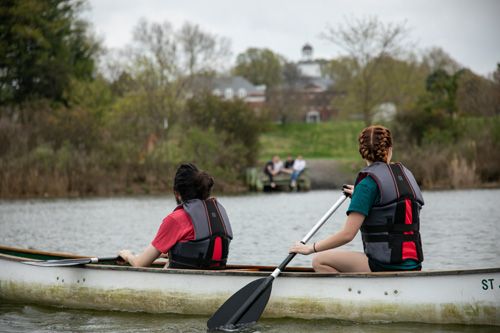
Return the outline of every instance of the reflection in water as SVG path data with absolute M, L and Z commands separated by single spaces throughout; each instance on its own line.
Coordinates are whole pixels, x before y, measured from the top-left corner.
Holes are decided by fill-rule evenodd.
M 6 333 L 17 332 L 128 332 L 179 332 L 206 333 L 206 318 L 202 317 L 162 314 L 149 314 L 61 309 L 11 303 L 12 304 L 0 304 L 0 323 L 1 331 Z M 239 333 L 301 333 L 305 332 L 324 333 L 330 332 L 343 333 L 402 333 L 419 333 L 423 332 L 438 333 L 450 333 L 454 332 L 467 333 L 482 333 L 497 332 L 499 327 L 451 325 L 434 325 L 410 323 L 389 323 L 363 324 L 330 320 L 261 319 L 257 324 L 237 331 Z
M 161 221 L 175 206 L 173 197 L 158 197 L 0 201 L 0 245 L 28 247 L 42 250 L 72 252 L 86 255 L 111 256 L 124 247 L 139 252 L 152 240 Z M 491 267 L 500 267 L 500 247 L 496 244 L 500 236 L 498 220 L 500 216 L 500 190 L 424 192 L 426 204 L 422 212 L 421 223 L 425 260 L 423 269 L 461 269 Z M 315 191 L 307 193 L 287 193 L 268 195 L 252 195 L 220 197 L 231 219 L 235 238 L 231 245 L 230 263 L 277 265 L 286 257 L 289 247 L 294 241 L 302 238 L 340 196 L 340 191 Z M 171 315 L 70 310 L 11 303 L 0 303 L 0 332 L 206 332 L 206 318 Z M 282 320 L 261 320 L 256 326 L 243 330 L 246 332 L 382 332 L 494 332 L 494 328 L 441 325 L 399 324 L 363 324 L 318 320 L 313 321 L 286 319 Z M 346 202 L 311 241 L 316 240 L 338 230 L 345 222 Z M 311 256 L 297 256 L 290 265 L 310 266 Z M 345 249 L 362 251 L 360 235 Z

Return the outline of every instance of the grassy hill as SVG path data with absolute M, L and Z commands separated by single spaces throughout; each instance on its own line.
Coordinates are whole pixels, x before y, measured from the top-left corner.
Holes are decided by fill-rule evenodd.
M 303 155 L 305 159 L 334 159 L 344 161 L 359 161 L 359 157 L 357 140 L 357 136 L 364 127 L 363 121 L 334 121 L 315 124 L 297 123 L 281 125 L 274 124 L 270 126 L 268 131 L 262 135 L 260 139 L 261 147 L 259 159 L 262 162 L 270 159 L 272 155 L 276 154 L 280 155 L 283 160 L 289 154 L 295 157 L 299 154 Z

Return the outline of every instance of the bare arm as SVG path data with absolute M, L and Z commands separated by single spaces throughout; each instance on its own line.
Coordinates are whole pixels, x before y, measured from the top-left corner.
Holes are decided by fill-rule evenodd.
M 314 243 L 305 245 L 299 242 L 290 248 L 290 252 L 293 252 L 307 255 L 315 252 L 319 252 L 339 247 L 343 245 L 348 243 L 353 240 L 360 228 L 365 218 L 365 216 L 359 213 L 352 212 L 348 217 L 342 229 L 330 236 L 324 239 Z
M 129 250 L 121 250 L 118 255 L 126 261 L 132 266 L 137 267 L 147 267 L 151 265 L 155 259 L 157 259 L 162 253 L 150 244 L 141 254 L 135 255 Z

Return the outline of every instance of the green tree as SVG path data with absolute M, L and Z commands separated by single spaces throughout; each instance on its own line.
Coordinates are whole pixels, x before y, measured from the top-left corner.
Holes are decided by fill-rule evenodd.
M 455 116 L 457 111 L 456 95 L 458 88 L 458 80 L 463 72 L 462 70 L 450 75 L 444 69 L 439 69 L 427 76 L 426 83 L 426 88 L 429 93 L 429 108 L 443 110 L 451 116 Z
M 429 74 L 426 67 L 421 64 L 413 55 L 404 60 L 388 57 L 383 60 L 380 69 L 379 76 L 380 84 L 384 90 L 383 93 L 386 101 L 394 104 L 397 110 L 407 110 L 413 108 L 420 98 L 425 92 L 426 87 L 425 82 L 426 78 Z
M 240 147 L 237 155 L 233 156 L 234 162 L 240 169 L 254 163 L 258 152 L 258 140 L 262 127 L 262 121 L 250 107 L 240 100 L 226 101 L 210 94 L 204 94 L 193 98 L 188 101 L 184 118 L 183 119 L 183 127 L 188 128 L 194 126 L 198 127 L 203 130 L 213 129 L 215 133 L 219 133 L 219 147 L 224 147 L 223 151 L 234 144 Z M 220 165 L 224 165 L 225 161 L 220 159 Z M 222 152 L 220 156 L 224 156 Z
M 460 136 L 460 127 L 454 121 L 457 115 L 457 99 L 458 79 L 464 71 L 459 71 L 450 76 L 444 69 L 439 69 L 428 75 L 425 81 L 425 90 L 420 96 L 413 107 L 407 109 L 397 114 L 396 121 L 396 131 L 406 142 L 410 142 L 420 146 L 428 144 L 449 144 L 456 143 Z
M 236 64 L 233 70 L 233 73 L 244 77 L 254 84 L 259 85 L 263 84 L 268 88 L 274 87 L 280 84 L 282 81 L 284 58 L 281 56 L 268 49 L 248 48 L 246 51 L 238 55 L 236 60 Z
M 98 49 L 98 44 L 88 35 L 88 24 L 78 16 L 83 8 L 84 1 L 66 0 L 5 0 L 0 3 L 0 104 L 11 102 L 18 103 L 34 98 L 46 98 L 57 101 L 64 101 L 64 93 L 72 78 L 81 79 L 90 79 L 94 71 L 94 56 Z

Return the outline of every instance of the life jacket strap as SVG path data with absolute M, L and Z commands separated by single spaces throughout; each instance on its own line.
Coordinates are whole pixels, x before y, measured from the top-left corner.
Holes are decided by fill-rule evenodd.
M 381 235 L 363 234 L 362 239 L 363 237 L 363 241 L 368 242 L 388 242 L 391 248 L 395 249 L 394 248 L 393 244 L 400 242 L 413 241 L 419 241 L 421 235 L 417 234 L 387 234 Z
M 416 198 L 415 193 L 402 167 L 399 163 L 389 165 L 393 177 L 397 192 L 398 199 L 405 198 L 409 198 L 414 199 Z
M 221 235 L 216 236 L 211 238 L 205 255 L 200 253 L 197 257 L 190 257 L 180 254 L 172 254 L 169 260 L 169 268 L 180 268 L 203 269 L 224 269 L 226 265 L 228 255 L 228 251 L 230 239 Z M 221 241 L 222 251 L 219 259 L 214 259 L 213 255 L 214 247 L 217 238 Z
M 419 231 L 419 224 L 415 223 L 416 224 L 398 224 L 376 225 L 370 225 L 362 226 L 362 231 L 368 233 L 377 233 L 390 232 L 388 233 L 394 232 L 398 233 L 413 231 Z
M 206 213 L 208 217 L 209 225 L 209 230 L 211 235 L 215 235 L 219 234 L 227 236 L 227 233 L 224 224 L 223 219 L 216 205 L 215 199 L 208 199 L 203 201 L 206 209 Z

